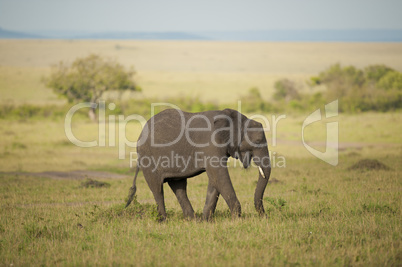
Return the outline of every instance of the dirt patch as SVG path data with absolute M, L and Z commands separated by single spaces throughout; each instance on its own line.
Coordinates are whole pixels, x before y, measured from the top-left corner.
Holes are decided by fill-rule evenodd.
M 324 141 L 307 141 L 306 144 L 313 147 L 320 147 L 325 148 L 327 147 L 336 148 L 340 151 L 346 151 L 350 149 L 358 150 L 362 150 L 362 149 L 367 147 L 374 148 L 384 148 L 395 147 L 401 145 L 398 143 L 372 143 L 352 142 L 348 142 L 328 143 Z M 277 143 L 277 144 L 281 145 L 298 146 L 305 146 L 302 141 L 303 140 L 292 140 L 280 139 L 276 139 Z
M 269 179 L 268 183 L 273 184 L 277 183 L 281 183 L 283 182 L 279 180 L 274 177 L 273 177 Z
M 88 188 L 99 188 L 106 187 L 106 188 L 110 187 L 110 184 L 105 182 L 103 182 L 91 179 L 87 179 L 87 180 L 81 183 L 81 187 Z
M 23 175 L 27 176 L 40 177 L 55 179 L 72 179 L 76 180 L 91 179 L 123 179 L 131 176 L 113 173 L 107 172 L 96 171 L 78 170 L 75 171 L 71 171 L 67 172 L 57 171 L 35 172 L 17 172 L 3 173 L 6 174 Z
M 362 159 L 355 164 L 348 168 L 348 170 L 390 170 L 391 168 L 386 165 L 375 159 Z
M 346 154 L 348 157 L 356 157 L 361 156 L 361 154 L 355 151 L 353 151 Z

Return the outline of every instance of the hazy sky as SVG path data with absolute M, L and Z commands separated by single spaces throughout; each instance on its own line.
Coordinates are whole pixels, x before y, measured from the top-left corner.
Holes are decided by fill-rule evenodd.
M 402 0 L 278 0 L 274 1 L 268 0 L 166 0 L 116 0 L 112 1 L 96 0 L 0 0 L 0 27 L 11 30 L 26 31 L 55 30 L 90 31 L 218 31 L 289 29 L 383 29 L 402 29 Z

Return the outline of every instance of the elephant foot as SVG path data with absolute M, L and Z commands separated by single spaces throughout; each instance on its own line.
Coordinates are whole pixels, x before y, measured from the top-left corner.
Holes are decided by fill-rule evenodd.
M 166 217 L 159 215 L 157 221 L 157 222 L 162 223 L 166 222 L 167 218 L 166 220 Z

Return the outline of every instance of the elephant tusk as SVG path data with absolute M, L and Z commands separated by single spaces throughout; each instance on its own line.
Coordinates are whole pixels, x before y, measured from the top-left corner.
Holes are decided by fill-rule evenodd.
M 260 175 L 261 174 L 264 179 L 266 178 L 261 167 L 257 167 L 259 168 Z

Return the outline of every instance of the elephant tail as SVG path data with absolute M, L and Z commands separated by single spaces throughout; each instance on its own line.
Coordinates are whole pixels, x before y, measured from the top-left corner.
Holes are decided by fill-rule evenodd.
M 125 208 L 126 208 L 130 205 L 134 198 L 136 191 L 136 181 L 139 171 L 139 165 L 137 164 L 134 180 L 133 179 L 133 184 L 131 188 L 129 189 L 129 193 L 127 202 Z

